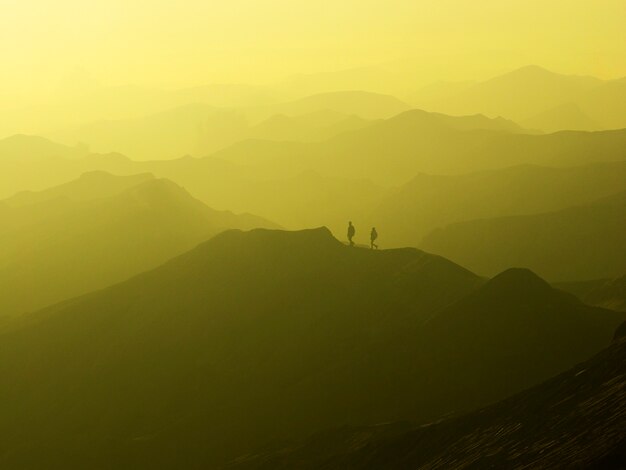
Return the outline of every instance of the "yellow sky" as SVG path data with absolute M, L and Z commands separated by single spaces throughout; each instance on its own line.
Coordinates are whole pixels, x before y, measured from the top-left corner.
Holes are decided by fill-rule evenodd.
M 442 79 L 456 78 L 465 68 L 474 75 L 476 62 L 487 63 L 493 57 L 493 70 L 504 56 L 521 65 L 532 63 L 566 73 L 592 74 L 608 78 L 626 76 L 626 0 L 236 0 L 0 0 L 0 45 L 2 97 L 27 93 L 59 79 L 78 66 L 84 67 L 105 84 L 140 84 L 180 86 L 216 82 L 260 82 L 299 72 L 327 71 L 412 58 L 437 65 Z M 453 58 L 449 71 L 443 64 L 448 56 Z

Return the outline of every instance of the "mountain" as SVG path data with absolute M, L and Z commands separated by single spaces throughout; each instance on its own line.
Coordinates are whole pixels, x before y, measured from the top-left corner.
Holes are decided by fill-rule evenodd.
M 12 207 L 17 207 L 40 203 L 57 199 L 66 199 L 78 202 L 83 201 L 89 201 L 100 198 L 113 196 L 122 192 L 127 189 L 154 178 L 150 173 L 125 176 L 116 176 L 103 171 L 94 171 L 85 173 L 75 180 L 40 191 L 22 191 L 2 202 Z
M 15 135 L 0 140 L 0 198 L 7 198 L 19 191 L 30 190 L 40 190 L 63 183 L 76 178 L 86 171 L 97 169 L 89 166 L 96 161 L 86 148 L 62 145 L 38 136 Z M 111 162 L 120 160 L 111 155 Z
M 233 228 L 273 227 L 271 223 L 256 217 L 212 210 L 191 196 L 182 188 L 169 181 L 155 178 L 147 174 L 121 177 L 100 172 L 86 174 L 75 181 L 37 193 L 22 193 L 5 201 L 6 208 L 0 211 L 0 312 L 4 315 L 13 315 L 41 308 L 56 302 L 116 283 L 145 270 L 153 268 L 170 258 L 183 252 L 222 230 Z
M 151 174 L 177 182 L 211 207 L 261 215 L 278 223 L 282 226 L 296 228 L 315 227 L 322 223 L 326 223 L 335 229 L 340 222 L 342 233 L 348 218 L 360 218 L 367 208 L 376 205 L 386 190 L 369 180 L 325 177 L 314 171 L 303 171 L 287 177 L 277 176 L 273 172 L 267 173 L 252 167 L 231 163 L 218 158 L 205 158 L 199 159 L 188 157 L 172 160 L 136 162 L 118 154 L 90 154 L 77 160 L 59 159 L 34 164 L 26 161 L 6 163 L 0 162 L 0 197 L 9 197 L 17 191 L 38 190 L 72 181 L 86 172 L 103 171 L 119 175 Z M 288 149 L 302 144 L 295 142 L 281 142 Z M 349 199 L 344 194 L 352 194 Z M 257 142 L 249 142 L 255 146 Z
M 327 140 L 342 133 L 363 128 L 368 126 L 373 122 L 354 115 L 350 116 L 336 112 L 322 110 L 298 116 L 290 116 L 279 114 L 273 116 L 251 128 L 248 132 L 249 138 L 276 141 L 287 141 L 310 142 Z
M 602 130 L 603 126 L 592 119 L 581 110 L 579 106 L 573 103 L 566 103 L 542 112 L 534 116 L 523 121 L 522 122 L 525 127 L 533 129 L 540 129 L 549 132 L 556 132 L 564 129 L 573 130 L 589 130 L 593 131 Z
M 526 119 L 544 110 L 572 101 L 582 93 L 602 84 L 602 80 L 591 77 L 572 76 L 555 73 L 538 66 L 530 65 L 476 84 L 457 93 L 448 96 L 441 100 L 436 109 L 451 114 L 462 114 L 483 113 L 489 116 L 502 116 L 519 121 Z
M 563 209 L 573 206 L 586 204 L 626 189 L 626 162 L 592 164 L 568 168 L 554 168 L 530 165 L 524 165 L 501 169 L 451 176 L 420 174 L 388 196 L 375 208 L 371 211 L 368 218 L 371 223 L 382 228 L 381 233 L 388 246 L 418 246 L 424 237 L 432 231 L 453 223 L 476 219 L 535 214 Z M 496 255 L 489 256 L 484 253 L 483 263 L 498 259 Z M 525 232 L 514 232 L 509 236 L 520 238 L 526 236 Z M 513 265 L 503 265 L 500 270 Z
M 369 120 L 359 116 L 382 115 L 386 117 L 407 108 L 390 97 L 365 93 L 347 93 L 313 96 L 294 102 L 264 107 L 234 108 L 220 108 L 200 103 L 193 103 L 164 110 L 154 114 L 117 120 L 101 120 L 83 125 L 71 130 L 46 134 L 55 139 L 70 144 L 81 142 L 88 144 L 93 152 L 118 152 L 129 155 L 138 160 L 171 159 L 188 154 L 199 156 L 207 155 L 237 142 L 251 138 L 281 141 L 322 141 L 347 131 L 367 127 Z
M 490 275 L 512 266 L 528 267 L 548 279 L 555 281 L 580 281 L 588 279 L 613 278 L 623 273 L 626 266 L 626 246 L 623 239 L 626 228 L 626 191 L 585 206 L 572 207 L 558 211 L 539 214 L 472 220 L 453 224 L 435 230 L 424 238 L 420 246 L 427 250 L 453 259 L 481 274 Z
M 437 81 L 421 88 L 416 92 L 410 94 L 410 103 L 414 105 L 416 108 L 430 110 L 432 105 L 455 94 L 462 92 L 478 83 L 474 81 L 461 81 L 457 82 Z
M 588 115 L 599 122 L 607 129 L 615 129 L 626 128 L 626 77 L 623 78 L 607 81 L 600 86 L 592 89 L 581 96 L 576 102 L 579 107 Z
M 368 179 L 346 179 L 325 177 L 313 171 L 307 171 L 293 177 L 270 180 L 248 180 L 241 189 L 240 196 L 233 194 L 224 200 L 224 204 L 230 199 L 234 207 L 246 207 L 247 211 L 257 214 L 270 214 L 270 219 L 279 221 L 283 226 L 296 229 L 317 227 L 322 222 L 326 223 L 332 232 L 343 236 L 349 219 L 362 226 L 366 223 L 369 207 L 374 207 L 388 192 Z
M 18 319 L 0 328 L 0 410 L 0 463 L 9 468 L 37 467 L 90 468 L 120 467 L 211 468 L 240 455 L 257 451 L 274 440 L 301 439 L 315 431 L 344 424 L 361 425 L 404 418 L 421 422 L 452 411 L 470 409 L 507 396 L 563 370 L 603 348 L 624 316 L 587 306 L 567 294 L 556 291 L 528 272 L 508 272 L 482 286 L 483 280 L 447 260 L 412 249 L 374 251 L 346 246 L 335 240 L 325 228 L 298 232 L 258 230 L 225 232 L 156 269 L 112 287 Z
M 167 159 L 177 158 L 187 154 L 204 155 L 220 149 L 245 137 L 248 127 L 248 122 L 241 112 L 196 103 L 165 110 L 149 115 L 118 120 L 102 120 L 83 125 L 75 130 L 55 133 L 53 137 L 65 142 L 86 142 L 93 152 L 119 152 L 140 160 Z
M 419 94 L 416 102 L 433 111 L 438 111 L 453 115 L 481 113 L 491 117 L 502 116 L 520 123 L 526 127 L 551 132 L 562 130 L 579 130 L 620 129 L 626 127 L 626 79 L 602 80 L 592 77 L 565 75 L 552 72 L 537 66 L 527 66 L 476 84 L 456 84 L 436 87 L 433 94 L 428 88 Z
M 4 136 L 19 133 L 55 135 L 59 129 L 76 129 L 93 122 L 126 120 L 157 114 L 172 109 L 193 105 L 203 105 L 216 108 L 239 108 L 265 106 L 283 102 L 294 97 L 267 87 L 241 84 L 211 84 L 179 89 L 164 89 L 134 85 L 122 86 L 97 86 L 90 89 L 77 90 L 75 84 L 68 84 L 71 92 L 62 94 L 57 101 L 45 104 L 6 110 L 0 117 L 0 136 Z
M 58 158 L 76 159 L 85 156 L 87 152 L 82 147 L 70 147 L 58 144 L 42 137 L 18 134 L 0 140 L 0 159 L 3 163 L 21 161 L 27 160 L 30 164 L 51 159 Z
M 620 311 L 626 311 L 626 276 L 623 276 L 610 280 L 587 293 L 584 298 L 585 302 L 591 305 L 601 306 L 605 308 Z
M 575 295 L 587 304 L 606 308 L 617 311 L 626 311 L 626 274 L 612 279 L 603 279 L 592 281 L 588 281 L 564 283 L 557 284 L 558 287 Z
M 569 166 L 595 162 L 624 160 L 623 149 L 626 144 L 626 131 L 584 132 L 563 132 L 545 135 L 530 135 L 519 132 L 519 127 L 501 119 L 490 120 L 482 116 L 453 117 L 416 110 L 412 110 L 361 129 L 339 135 L 325 142 L 293 145 L 286 145 L 282 142 L 267 142 L 257 141 L 241 142 L 214 154 L 213 157 L 244 165 L 254 166 L 259 171 L 292 175 L 311 168 L 324 175 L 346 178 L 370 178 L 376 183 L 389 186 L 403 184 L 412 176 L 420 172 L 451 174 L 504 167 L 526 163 L 556 166 Z
M 291 102 L 270 106 L 271 114 L 284 114 L 288 116 L 298 116 L 320 111 L 328 111 L 350 115 L 355 115 L 364 119 L 386 119 L 408 110 L 411 106 L 390 95 L 361 91 L 336 91 L 332 92 L 314 94 Z M 259 111 L 268 112 L 261 109 Z
M 626 385 L 626 342 L 622 338 L 586 362 L 580 364 L 552 379 L 499 403 L 466 415 L 452 417 L 422 426 L 399 422 L 365 427 L 344 427 L 318 433 L 299 445 L 240 458 L 227 468 L 256 470 L 297 468 L 302 469 L 349 470 L 383 468 L 390 469 L 418 468 L 422 469 L 505 468 L 512 470 L 526 468 L 578 468 L 616 470 L 623 468 L 626 461 L 626 445 L 622 424 L 626 418 L 626 411 L 623 405 L 623 389 Z

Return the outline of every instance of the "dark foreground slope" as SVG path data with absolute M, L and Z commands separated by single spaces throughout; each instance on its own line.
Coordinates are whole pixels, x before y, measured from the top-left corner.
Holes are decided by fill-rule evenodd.
M 386 424 L 359 428 L 342 428 L 316 434 L 302 445 L 280 451 L 242 458 L 232 464 L 232 469 L 298 469 L 302 470 L 397 469 L 480 469 L 487 468 L 510 469 L 566 469 L 577 468 L 614 470 L 626 468 L 626 338 L 620 338 L 610 347 L 589 360 L 550 380 L 499 403 L 469 414 L 413 428 L 407 423 Z
M 335 240 L 325 228 L 300 232 L 261 231 L 227 231 L 173 261 L 121 284 L 5 324 L 0 334 L 0 465 L 5 468 L 213 468 L 240 455 L 257 451 L 274 440 L 301 439 L 324 428 L 410 419 L 421 423 L 451 412 L 472 409 L 500 399 L 547 379 L 600 350 L 610 339 L 622 315 L 582 304 L 573 297 L 553 290 L 530 272 L 509 271 L 486 283 L 468 271 L 444 259 L 413 249 L 378 251 L 347 247 Z

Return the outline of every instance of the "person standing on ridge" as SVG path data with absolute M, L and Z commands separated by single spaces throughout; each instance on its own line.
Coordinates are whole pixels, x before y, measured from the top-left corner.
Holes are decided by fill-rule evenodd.
M 350 245 L 350 246 L 354 246 L 353 238 L 355 235 L 355 228 L 351 221 L 349 223 L 347 235 Z
M 378 234 L 375 227 L 373 227 L 371 231 L 370 237 L 371 245 L 371 249 L 378 249 L 378 245 L 376 243 L 375 245 L 375 241 L 378 237 Z

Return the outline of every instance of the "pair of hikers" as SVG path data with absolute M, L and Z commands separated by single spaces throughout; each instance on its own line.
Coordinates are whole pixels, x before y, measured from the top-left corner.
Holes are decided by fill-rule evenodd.
M 378 249 L 378 245 L 375 242 L 378 237 L 378 234 L 375 227 L 372 227 L 370 234 L 370 249 Z M 348 227 L 348 232 L 347 234 L 350 246 L 354 246 L 354 242 L 353 239 L 355 235 L 356 231 L 354 226 L 350 220 Z

